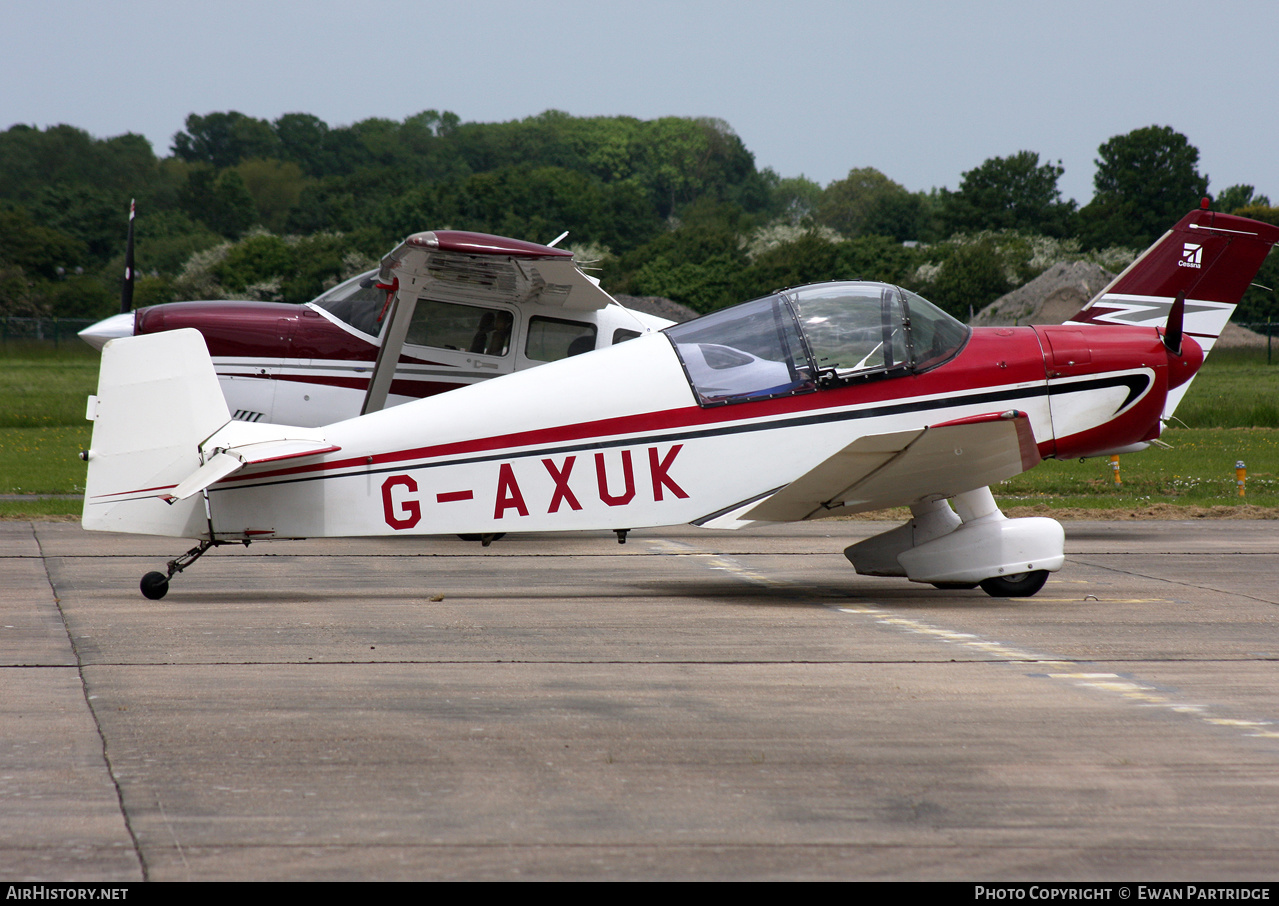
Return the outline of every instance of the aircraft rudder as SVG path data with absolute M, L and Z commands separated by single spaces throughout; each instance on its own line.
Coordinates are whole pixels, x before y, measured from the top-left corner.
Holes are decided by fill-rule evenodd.
M 163 496 L 200 466 L 200 443 L 231 419 L 202 336 L 195 330 L 187 329 L 112 340 L 103 349 L 97 393 L 90 397 L 86 417 L 93 422 L 82 522 L 85 529 L 202 538 L 209 533 L 202 495 L 169 506 Z

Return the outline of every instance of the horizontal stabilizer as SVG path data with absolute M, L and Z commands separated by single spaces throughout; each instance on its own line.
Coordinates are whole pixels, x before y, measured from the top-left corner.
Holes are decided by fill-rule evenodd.
M 301 432 L 305 430 L 267 424 L 231 422 L 201 446 L 205 461 L 202 466 L 176 486 L 171 492 L 159 495 L 170 503 L 185 499 L 240 470 L 247 466 L 312 457 L 339 451 L 340 447 L 328 443 L 321 437 L 310 439 L 278 437 L 267 440 L 256 440 L 237 446 L 222 447 L 228 435 L 240 434 L 240 428 L 273 429 L 277 432 Z
M 244 467 L 243 459 L 228 453 L 220 452 L 207 461 L 193 473 L 169 491 L 162 492 L 157 495 L 169 503 L 184 500 L 219 480 Z

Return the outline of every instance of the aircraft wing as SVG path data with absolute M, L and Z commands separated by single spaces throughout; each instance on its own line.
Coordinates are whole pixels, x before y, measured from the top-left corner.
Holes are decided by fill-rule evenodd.
M 417 301 L 422 296 L 445 302 L 503 302 L 519 305 L 533 303 L 560 310 L 587 311 L 602 309 L 615 300 L 576 265 L 571 252 L 524 241 L 471 232 L 442 230 L 413 234 L 382 259 L 378 282 L 389 292 L 385 316 L 388 320 L 361 413 L 366 414 L 384 408 Z
M 762 501 L 725 515 L 749 521 L 795 521 L 864 512 L 914 503 L 926 499 L 943 499 L 1020 474 L 1041 460 L 1026 413 L 1013 410 L 972 417 L 914 430 L 861 437 Z M 708 527 L 728 527 L 725 523 L 707 522 Z
M 415 297 L 424 294 L 443 301 L 500 301 L 516 304 L 536 303 L 552 307 L 581 311 L 601 309 L 614 300 L 577 266 L 570 251 L 507 238 L 469 232 L 440 230 L 414 234 L 382 259 L 379 279 L 390 287 L 398 279 L 401 291 L 413 288 Z

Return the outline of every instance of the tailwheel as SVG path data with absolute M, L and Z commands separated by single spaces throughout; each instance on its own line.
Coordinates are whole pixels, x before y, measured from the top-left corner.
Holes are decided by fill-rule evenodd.
M 989 595 L 996 597 L 1026 597 L 1035 595 L 1044 585 L 1048 577 L 1048 570 L 1036 570 L 1023 573 L 992 577 L 980 582 L 981 588 Z
M 150 600 L 159 600 L 165 596 L 169 588 L 169 577 L 162 572 L 152 571 L 143 576 L 140 583 L 141 593 Z
M 140 592 L 149 600 L 159 600 L 167 594 L 172 577 L 192 564 L 211 548 L 233 542 L 219 540 L 204 540 L 184 554 L 166 563 L 167 573 L 156 571 L 149 572 L 143 576 L 140 582 Z M 245 539 L 242 543 L 246 546 L 251 542 Z

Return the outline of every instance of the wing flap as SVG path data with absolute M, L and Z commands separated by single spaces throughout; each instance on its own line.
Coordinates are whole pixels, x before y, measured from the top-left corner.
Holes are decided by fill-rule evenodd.
M 737 515 L 740 520 L 794 521 L 858 513 L 915 503 L 927 499 L 942 499 L 1005 479 L 1031 468 L 1040 458 L 1026 414 L 1014 410 L 947 422 L 919 430 L 867 436 L 854 441 L 764 501 Z

